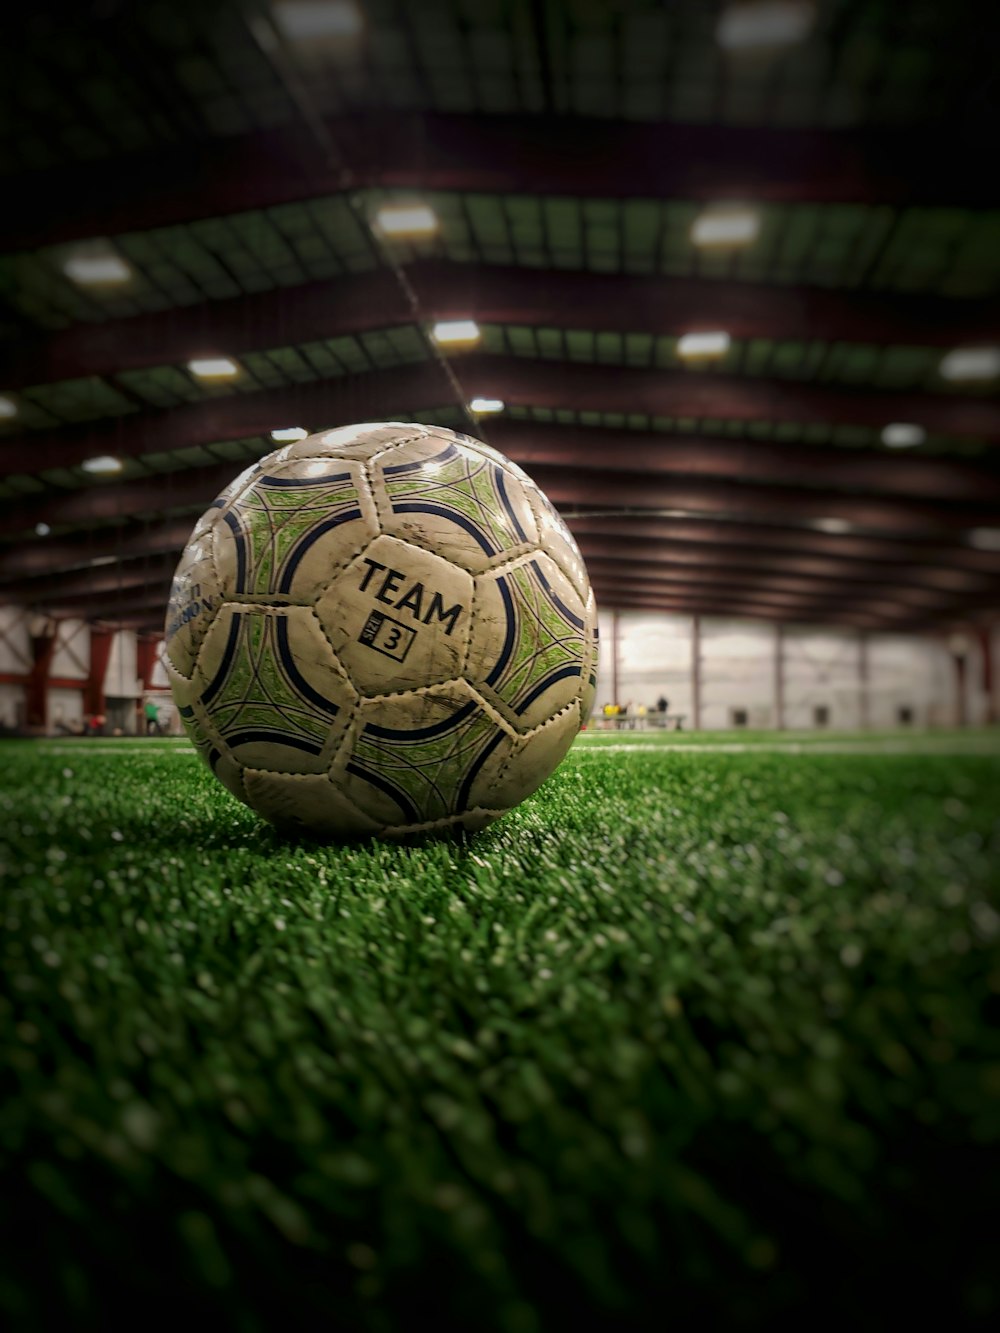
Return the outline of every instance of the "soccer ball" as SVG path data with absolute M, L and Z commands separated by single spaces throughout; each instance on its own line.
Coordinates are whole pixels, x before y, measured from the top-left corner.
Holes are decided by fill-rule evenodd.
M 233 482 L 198 521 L 174 577 L 166 622 L 166 663 L 174 698 L 189 736 L 215 775 L 235 796 L 278 827 L 329 837 L 482 827 L 530 795 L 560 763 L 593 704 L 597 653 L 596 607 L 582 560 L 571 534 L 541 491 L 519 467 L 479 440 L 442 428 L 400 423 L 367 423 L 315 434 L 263 457 Z

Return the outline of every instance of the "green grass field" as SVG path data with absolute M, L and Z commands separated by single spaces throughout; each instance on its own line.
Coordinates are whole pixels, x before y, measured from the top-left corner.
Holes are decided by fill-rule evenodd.
M 158 1328 L 187 1317 L 221 1330 L 410 1330 L 419 1325 L 523 1333 L 582 1327 L 635 1330 L 717 1323 L 748 1330 L 839 1321 L 852 1330 L 889 1328 L 914 1301 L 952 1327 L 994 1326 L 1000 1303 L 995 1237 L 1000 1129 L 1000 757 L 995 737 L 868 738 L 585 734 L 539 794 L 492 828 L 466 841 L 336 847 L 286 843 L 228 796 L 181 741 L 5 743 L 0 749 L 0 870 L 3 876 L 0 1150 L 3 1156 L 1 1312 L 16 1329 Z

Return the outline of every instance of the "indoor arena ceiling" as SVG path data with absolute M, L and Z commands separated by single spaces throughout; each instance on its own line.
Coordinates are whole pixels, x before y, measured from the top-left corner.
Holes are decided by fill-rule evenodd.
M 194 519 L 245 464 L 276 447 L 270 432 L 381 419 L 435 421 L 484 437 L 524 466 L 568 518 L 604 605 L 887 629 L 952 629 L 1000 608 L 1000 228 L 998 8 L 975 2 L 650 0 L 324 0 L 126 4 L 25 5 L 0 53 L 0 349 L 0 600 L 150 630 L 160 628 L 171 572 Z M 426 236 L 399 240 L 380 210 L 397 205 L 432 210 Z M 476 320 L 479 341 L 456 348 L 434 342 L 435 321 Z M 206 379 L 191 362 L 229 360 L 231 375 Z M 471 412 L 476 398 L 502 400 L 501 412 Z

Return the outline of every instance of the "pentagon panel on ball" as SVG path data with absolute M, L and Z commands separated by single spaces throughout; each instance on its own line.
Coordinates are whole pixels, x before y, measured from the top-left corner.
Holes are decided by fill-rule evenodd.
M 243 473 L 198 520 L 175 576 L 166 623 L 168 673 L 185 728 L 209 768 L 230 792 L 280 828 L 336 838 L 485 825 L 529 796 L 558 765 L 592 707 L 596 666 L 596 609 L 579 550 L 548 501 L 523 471 L 481 442 L 446 429 L 403 423 L 366 423 L 317 433 L 277 450 Z

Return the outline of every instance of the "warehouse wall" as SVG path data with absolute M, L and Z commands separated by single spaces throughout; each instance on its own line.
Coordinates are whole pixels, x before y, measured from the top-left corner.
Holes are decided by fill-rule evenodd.
M 699 621 L 700 724 L 704 729 L 785 727 L 791 729 L 956 725 L 960 719 L 954 663 L 948 643 L 937 638 L 895 635 L 868 635 L 804 626 L 777 626 L 746 620 L 704 617 Z M 661 694 L 668 698 L 671 711 L 685 715 L 684 727 L 695 726 L 694 622 L 692 617 L 628 611 L 600 614 L 601 647 L 595 716 L 605 701 L 642 703 L 651 708 Z M 984 657 L 979 645 L 970 640 L 966 646 L 966 720 L 973 724 L 987 720 L 990 701 L 984 687 Z M 994 661 L 1000 648 L 1000 630 L 993 631 Z M 617 672 L 614 663 L 615 624 L 617 628 Z
M 31 669 L 31 651 L 27 617 L 22 608 L 10 606 L 0 606 L 0 675 L 23 675 Z M 15 728 L 23 723 L 25 706 L 25 689 L 23 685 L 7 682 L 0 682 L 0 728 Z

